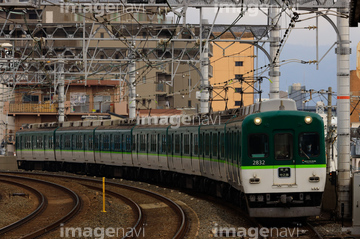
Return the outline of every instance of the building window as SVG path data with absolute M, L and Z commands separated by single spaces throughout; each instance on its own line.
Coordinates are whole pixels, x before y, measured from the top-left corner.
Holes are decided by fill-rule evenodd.
M 242 79 L 243 77 L 243 75 L 241 74 L 235 74 L 235 79 Z
M 100 38 L 104 38 L 104 33 L 100 33 Z
M 143 76 L 142 79 L 142 80 L 145 85 L 146 81 L 146 76 Z
M 192 104 L 191 100 L 188 100 L 188 107 L 191 108 L 192 106 L 192 105 L 191 102 Z
M 235 88 L 235 93 L 241 93 L 242 92 L 242 88 Z
M 243 66 L 243 61 L 235 61 L 235 66 Z
M 241 101 L 235 101 L 235 106 L 241 106 Z
M 39 96 L 37 95 L 29 95 L 25 94 L 23 97 L 23 102 L 26 103 L 38 103 L 39 101 Z
M 35 11 L 29 11 L 29 19 L 37 19 L 37 15 Z

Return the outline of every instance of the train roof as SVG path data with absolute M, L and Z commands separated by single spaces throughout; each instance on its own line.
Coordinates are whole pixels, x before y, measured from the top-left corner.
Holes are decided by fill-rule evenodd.
M 297 110 L 295 101 L 291 99 L 271 99 L 247 106 L 230 110 L 215 112 L 210 115 L 185 115 L 163 116 L 154 116 L 142 117 L 135 119 L 98 120 L 92 121 L 69 121 L 61 123 L 53 122 L 55 123 L 49 123 L 31 124 L 21 131 L 23 132 L 30 131 L 48 131 L 53 128 L 54 130 L 58 128 L 59 131 L 74 130 L 78 127 L 82 130 L 92 130 L 96 128 L 98 130 L 126 129 L 130 129 L 136 126 L 136 129 L 149 128 L 147 127 L 158 128 L 165 128 L 171 125 L 177 124 L 180 120 L 179 126 L 190 126 L 181 122 L 186 117 L 194 123 L 191 126 L 205 125 L 199 122 L 206 122 L 206 119 L 216 120 L 217 117 L 221 118 L 221 123 L 228 123 L 240 120 L 251 114 L 263 112 L 284 110 L 287 111 L 295 111 Z M 178 121 L 172 121 L 172 117 L 176 117 Z

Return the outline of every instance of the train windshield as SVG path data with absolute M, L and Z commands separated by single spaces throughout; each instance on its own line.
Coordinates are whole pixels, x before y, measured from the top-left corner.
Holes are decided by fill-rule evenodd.
M 279 134 L 275 134 L 274 141 L 275 160 L 291 160 L 293 156 L 293 135 L 290 133 L 277 133 Z
M 248 146 L 249 153 L 249 157 L 254 158 L 263 158 L 268 156 L 268 136 L 265 134 L 253 134 L 249 136 L 249 148 Z
M 309 133 L 301 133 L 299 136 L 299 154 L 300 156 L 309 158 L 310 157 L 315 157 L 319 155 L 320 149 L 320 145 L 319 136 L 317 133 L 313 132 Z

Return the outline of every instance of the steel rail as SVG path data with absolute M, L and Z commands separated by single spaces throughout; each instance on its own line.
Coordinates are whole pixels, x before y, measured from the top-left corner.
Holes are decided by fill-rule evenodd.
M 0 228 L 0 235 L 2 235 L 10 231 L 14 230 L 20 226 L 31 220 L 41 213 L 46 207 L 47 205 L 47 201 L 43 194 L 39 191 L 36 189 L 31 187 L 24 184 L 18 183 L 17 182 L 0 179 L 0 182 L 13 185 L 19 187 L 20 187 L 28 191 L 29 191 L 35 195 L 39 202 L 39 204 L 37 208 L 29 214 L 23 218 L 2 228 Z
M 30 239 L 38 237 L 58 227 L 62 223 L 64 223 L 69 220 L 76 215 L 81 208 L 82 203 L 80 198 L 76 193 L 69 189 L 61 185 L 46 181 L 27 177 L 23 177 L 11 175 L 8 175 L 0 174 L 1 177 L 5 177 L 18 179 L 23 180 L 30 180 L 35 182 L 40 183 L 46 184 L 59 189 L 63 191 L 71 196 L 74 202 L 74 206 L 69 213 L 66 214 L 66 215 L 55 222 L 50 224 L 43 228 L 24 236 L 19 239 Z

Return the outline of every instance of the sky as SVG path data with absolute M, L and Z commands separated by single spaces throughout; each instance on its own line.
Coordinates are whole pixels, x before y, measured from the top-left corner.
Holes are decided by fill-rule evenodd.
M 280 90 L 287 91 L 290 84 L 299 83 L 306 86 L 306 90 L 313 89 L 316 91 L 323 89 L 327 90 L 330 85 L 336 93 L 337 87 L 336 71 L 337 67 L 336 62 L 335 45 L 320 63 L 317 71 L 316 64 L 311 64 L 289 63 L 280 67 L 281 74 L 280 79 Z M 291 32 L 281 53 L 280 60 L 297 59 L 307 61 L 312 60 L 316 60 L 316 31 L 303 28 L 316 25 L 315 18 L 296 23 L 295 27 Z M 324 18 L 319 17 L 319 58 L 321 58 L 337 40 L 337 36 L 332 26 Z M 236 25 L 258 25 L 267 24 L 267 16 L 256 9 L 247 12 L 243 18 Z M 350 56 L 350 70 L 356 70 L 356 49 L 357 45 L 360 41 L 360 28 L 350 28 L 350 36 L 352 52 Z M 215 23 L 218 24 L 231 24 L 238 15 L 238 9 L 229 9 L 227 13 L 226 10 L 220 12 Z M 199 23 L 199 9 L 188 9 L 187 14 L 187 23 Z M 203 10 L 203 18 L 208 19 L 210 25 L 213 23 L 216 13 L 215 9 L 209 8 Z M 280 23 L 282 30 L 280 34 L 281 38 L 284 34 L 286 28 L 290 22 L 289 17 L 281 19 Z M 265 80 L 262 86 L 264 92 L 262 97 L 267 98 L 271 82 Z M 259 53 L 258 60 L 259 67 L 268 63 L 267 59 L 263 53 Z M 300 19 L 304 19 L 315 15 L 300 15 Z M 329 16 L 333 21 L 336 25 L 336 16 Z M 266 49 L 269 50 L 269 44 L 266 44 Z M 263 74 L 268 76 L 267 71 Z

